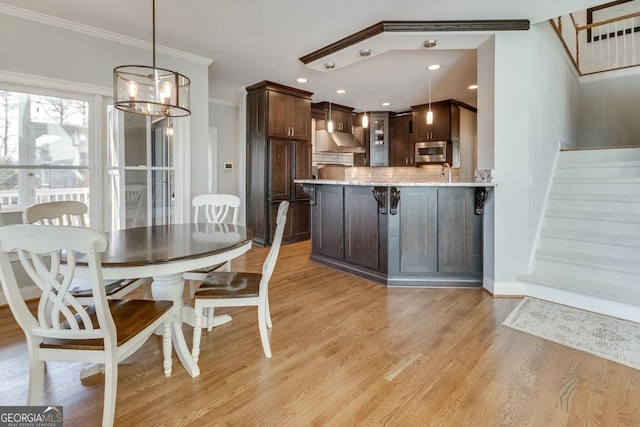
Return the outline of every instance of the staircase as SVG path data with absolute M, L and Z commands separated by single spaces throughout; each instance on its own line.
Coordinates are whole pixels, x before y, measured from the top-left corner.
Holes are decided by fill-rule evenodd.
M 540 243 L 535 256 L 535 271 L 531 274 L 518 276 L 519 280 L 606 299 L 640 306 L 640 148 L 609 149 L 566 151 L 560 152 L 540 236 Z

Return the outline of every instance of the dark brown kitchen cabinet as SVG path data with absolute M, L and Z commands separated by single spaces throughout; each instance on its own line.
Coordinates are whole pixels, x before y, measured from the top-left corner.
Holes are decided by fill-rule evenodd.
M 323 185 L 315 186 L 315 204 L 312 210 L 312 218 L 314 234 L 312 238 L 312 252 L 321 256 L 328 257 L 335 260 L 341 260 L 344 256 L 344 186 Z
M 294 164 L 294 157 L 291 142 L 282 140 L 272 140 L 269 142 L 270 152 L 270 160 L 269 169 L 271 170 L 270 181 L 270 201 L 291 199 L 292 176 L 291 165 Z
M 475 214 L 475 203 L 474 192 L 468 189 L 460 188 L 452 188 L 445 190 L 439 190 L 437 206 L 438 212 L 438 271 L 447 274 L 456 274 L 474 276 L 482 276 L 482 217 Z
M 429 108 L 428 104 L 421 105 L 412 107 L 412 113 L 413 131 L 412 138 L 414 141 L 428 141 L 455 140 L 459 140 L 460 118 L 459 108 L 460 103 L 454 100 L 448 100 L 431 103 L 431 110 L 433 113 L 433 122 L 430 126 L 426 122 L 426 115 Z
M 294 165 L 294 179 L 311 179 L 311 170 L 312 152 L 311 143 L 303 142 L 294 142 L 294 149 L 295 160 Z M 294 190 L 293 199 L 308 199 L 308 194 L 303 189 L 302 184 L 294 184 Z
M 273 90 L 268 90 L 268 112 L 269 116 L 268 127 L 268 135 L 272 137 L 285 138 L 308 141 L 310 138 L 310 100 Z
M 381 245 L 382 233 L 379 226 L 380 218 L 378 210 L 378 204 L 373 195 L 370 187 L 349 186 L 344 188 L 344 225 L 345 229 L 344 256 L 345 261 L 351 264 L 374 270 L 380 270 L 383 266 L 384 262 L 379 255 Z
M 315 190 L 315 203 L 312 207 L 313 234 L 312 239 L 312 260 L 317 255 L 335 267 L 348 271 L 356 270 L 373 280 L 379 280 L 387 268 L 387 251 L 386 216 L 379 213 L 378 204 L 373 194 L 371 187 L 363 186 L 350 186 L 316 185 Z
M 314 110 L 324 111 L 325 117 L 325 125 L 318 128 L 323 129 L 328 129 L 326 124 L 329 120 L 333 121 L 334 127 L 334 131 L 352 133 L 353 117 L 353 108 L 333 103 L 331 103 L 331 108 L 329 108 L 329 102 L 321 102 L 319 103 L 314 103 L 313 106 Z
M 310 142 L 298 141 L 277 140 L 273 139 L 269 141 L 270 153 L 270 161 L 269 159 L 271 173 L 270 192 L 270 200 L 308 199 L 308 195 L 303 190 L 301 185 L 293 182 L 294 179 L 310 179 L 311 175 L 311 146 Z
M 399 272 L 404 273 L 436 273 L 438 269 L 438 258 L 437 235 L 438 228 L 437 205 L 437 188 L 423 188 L 416 190 L 402 188 L 401 193 L 400 215 L 402 219 L 399 228 Z
M 284 243 L 307 239 L 310 235 L 310 210 L 308 206 L 308 197 L 299 184 L 294 184 L 293 179 L 307 179 L 311 177 L 311 146 L 310 142 L 311 124 L 311 93 L 271 82 L 263 81 L 247 88 L 247 226 L 253 230 L 255 244 L 270 246 L 275 227 L 275 214 L 280 201 L 287 200 L 290 204 L 285 233 Z
M 290 200 L 290 204 L 288 209 L 286 222 L 283 234 L 282 243 L 290 243 L 309 239 L 311 226 L 310 223 L 310 206 L 308 200 L 300 200 L 296 201 Z M 278 209 L 280 202 L 275 202 L 271 204 L 270 215 L 272 224 L 275 224 Z M 275 225 L 272 229 L 271 239 L 275 230 Z
M 390 117 L 389 122 L 389 166 L 414 166 L 414 144 L 411 138 L 412 114 L 406 114 L 404 115 Z
M 400 203 L 402 220 L 399 224 L 398 240 L 399 258 L 399 275 L 432 274 L 442 277 L 457 277 L 463 281 L 467 278 L 479 278 L 482 274 L 482 216 L 475 214 L 474 203 L 474 191 L 470 188 L 403 188 Z

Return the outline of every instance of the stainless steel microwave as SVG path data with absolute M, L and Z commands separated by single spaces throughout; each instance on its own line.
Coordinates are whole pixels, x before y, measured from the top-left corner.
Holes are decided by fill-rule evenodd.
M 415 143 L 415 165 L 434 163 L 449 163 L 453 168 L 459 165 L 459 141 L 444 141 L 428 141 Z
M 426 142 L 417 142 L 415 145 L 415 163 L 442 163 L 447 162 L 447 158 L 446 154 L 447 148 L 447 141 L 430 141 Z

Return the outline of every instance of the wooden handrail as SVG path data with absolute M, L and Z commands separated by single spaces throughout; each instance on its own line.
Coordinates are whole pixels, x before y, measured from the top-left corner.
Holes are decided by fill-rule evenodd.
M 636 12 L 636 13 L 626 15 L 616 18 L 614 18 L 599 22 L 590 24 L 584 26 L 576 27 L 576 31 L 578 32 L 586 29 L 590 29 L 595 27 L 604 25 L 636 17 L 640 17 L 640 12 Z

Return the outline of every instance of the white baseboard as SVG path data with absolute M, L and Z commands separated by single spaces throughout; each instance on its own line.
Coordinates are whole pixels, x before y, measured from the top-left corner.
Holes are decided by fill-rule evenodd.
M 39 298 L 41 294 L 41 290 L 35 285 L 27 286 L 28 287 L 21 288 L 21 293 L 26 301 L 27 300 Z M 0 293 L 0 306 L 4 306 L 9 305 L 4 294 L 1 290 Z
M 536 298 L 585 310 L 609 316 L 640 323 L 640 306 L 632 305 L 568 291 L 531 283 L 526 283 L 526 295 Z
M 640 323 L 640 306 L 633 305 L 568 291 L 532 283 L 513 282 L 497 283 L 486 277 L 483 280 L 483 287 L 495 297 L 506 296 L 528 296 L 589 311 L 609 316 Z
M 525 285 L 520 282 L 515 282 L 511 283 L 507 282 L 499 282 L 497 283 L 486 277 L 483 277 L 483 287 L 494 296 L 525 296 Z

